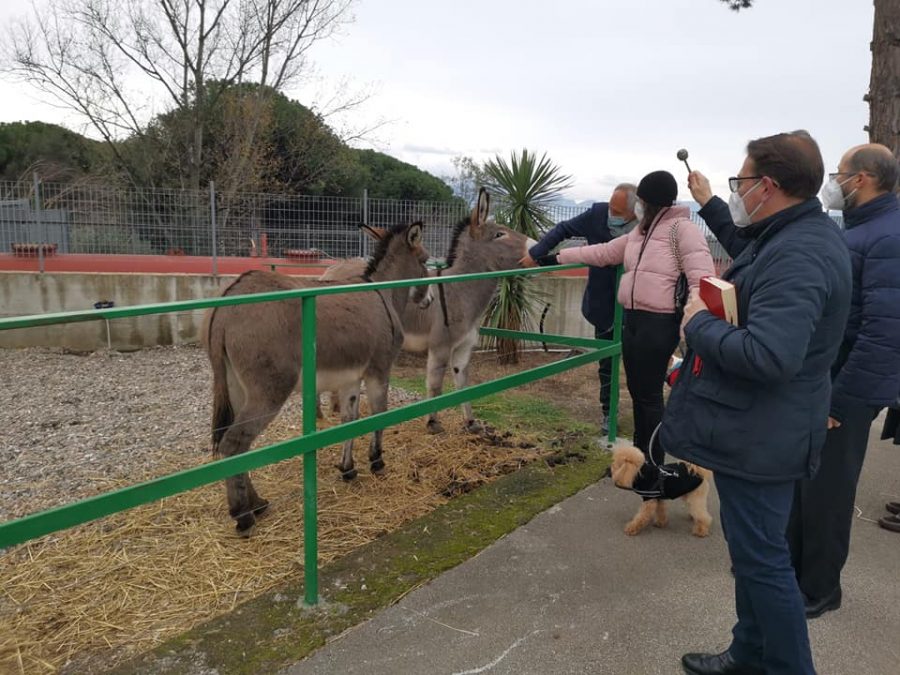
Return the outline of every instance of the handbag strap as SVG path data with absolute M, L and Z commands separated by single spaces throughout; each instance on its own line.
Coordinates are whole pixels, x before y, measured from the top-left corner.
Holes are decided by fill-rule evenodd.
M 669 237 L 671 250 L 675 259 L 677 268 L 680 274 L 684 272 L 683 262 L 678 243 L 678 228 L 681 221 L 675 220 L 670 227 Z

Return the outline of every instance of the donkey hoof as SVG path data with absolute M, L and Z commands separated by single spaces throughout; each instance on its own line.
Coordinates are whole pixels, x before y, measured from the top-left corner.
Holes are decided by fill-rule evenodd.
M 433 434 L 437 434 L 445 432 L 443 426 L 438 420 L 429 420 L 427 423 L 427 429 L 428 433 Z
M 345 482 L 349 482 L 353 480 L 357 477 L 358 473 L 357 469 L 353 468 L 347 470 L 341 470 L 341 477 Z
M 235 528 L 238 536 L 244 538 L 249 538 L 255 525 L 256 520 L 253 513 L 247 513 L 237 518 Z
M 485 430 L 484 426 L 479 420 L 475 419 L 469 419 L 465 424 L 465 431 L 469 433 L 480 433 Z
M 384 472 L 385 467 L 385 463 L 382 458 L 378 459 L 370 463 L 370 469 L 373 474 L 380 474 Z

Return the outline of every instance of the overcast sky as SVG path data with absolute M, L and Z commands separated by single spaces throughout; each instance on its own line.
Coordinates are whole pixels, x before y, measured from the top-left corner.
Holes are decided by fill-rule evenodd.
M 606 199 L 613 185 L 657 169 L 671 170 L 683 185 L 679 197 L 688 199 L 684 166 L 675 159 L 677 148 L 688 148 L 691 167 L 708 173 L 720 195 L 742 161 L 748 139 L 804 127 L 819 141 L 828 168 L 834 167 L 845 148 L 866 141 L 867 106 L 863 101 L 870 75 L 873 8 L 871 0 L 757 0 L 755 8 L 735 14 L 718 0 L 460 0 L 439 3 L 416 0 L 358 0 L 354 20 L 339 37 L 314 49 L 320 88 L 309 83 L 286 93 L 308 104 L 314 91 L 349 77 L 357 87 L 372 86 L 375 94 L 352 122 L 360 124 L 381 117 L 396 120 L 376 133 L 376 148 L 439 175 L 451 172 L 449 160 L 460 153 L 480 160 L 523 147 L 546 153 L 574 179 L 568 195 L 575 199 Z M 62 122 L 79 131 L 78 120 L 42 102 L 25 86 L 0 80 L 0 121 L 35 120 Z M 0 18 L 4 23 L 16 13 L 10 0 L 0 0 Z

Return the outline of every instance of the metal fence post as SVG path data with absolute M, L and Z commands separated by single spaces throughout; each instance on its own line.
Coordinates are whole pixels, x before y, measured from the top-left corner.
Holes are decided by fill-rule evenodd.
M 613 443 L 617 440 L 618 432 L 618 414 L 620 398 L 619 392 L 620 380 L 620 370 L 621 356 L 618 354 L 610 358 L 611 363 L 610 394 L 610 408 L 608 432 L 608 440 Z M 617 301 L 615 305 L 613 331 L 613 342 L 620 345 L 622 340 L 623 306 Z M 617 294 L 624 268 L 620 265 L 617 270 L 616 292 Z
M 317 515 L 317 452 L 313 451 L 303 454 L 303 500 L 305 603 L 310 606 L 318 603 L 318 566 Z M 318 404 L 316 380 L 316 296 L 301 298 L 302 344 L 302 435 L 307 435 L 316 432 L 316 411 Z
M 363 188 L 362 197 L 362 224 L 367 226 L 369 225 L 368 208 L 368 193 L 367 188 Z M 359 257 L 365 257 L 366 242 L 368 241 L 367 237 L 359 237 Z
M 217 257 L 217 222 L 216 209 L 215 188 L 214 181 L 210 181 L 209 186 L 211 225 L 211 246 L 212 268 L 212 273 L 214 277 L 218 276 Z
M 37 228 L 35 229 L 40 232 L 39 236 L 38 247 L 39 270 L 40 274 L 45 272 L 44 247 L 44 241 L 46 238 L 46 234 L 41 216 L 40 181 L 36 170 L 33 175 L 34 210 Z

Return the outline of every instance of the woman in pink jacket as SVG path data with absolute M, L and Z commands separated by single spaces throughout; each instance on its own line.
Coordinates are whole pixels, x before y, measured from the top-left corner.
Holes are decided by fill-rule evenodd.
M 643 177 L 637 189 L 638 204 L 634 210 L 641 222 L 629 234 L 606 243 L 563 249 L 556 255 L 546 256 L 537 262 L 542 265 L 553 264 L 584 263 L 593 266 L 625 265 L 617 299 L 625 308 L 622 344 L 622 353 L 628 389 L 632 399 L 635 430 L 634 444 L 647 454 L 651 435 L 661 420 L 664 408 L 663 385 L 669 360 L 679 342 L 680 317 L 676 316 L 675 297 L 677 281 L 683 270 L 691 289 L 698 288 L 700 277 L 715 274 L 713 263 L 706 239 L 691 219 L 689 207 L 674 205 L 678 188 L 675 178 L 667 171 L 655 171 Z M 656 446 L 652 458 L 660 465 L 663 461 L 663 452 Z

